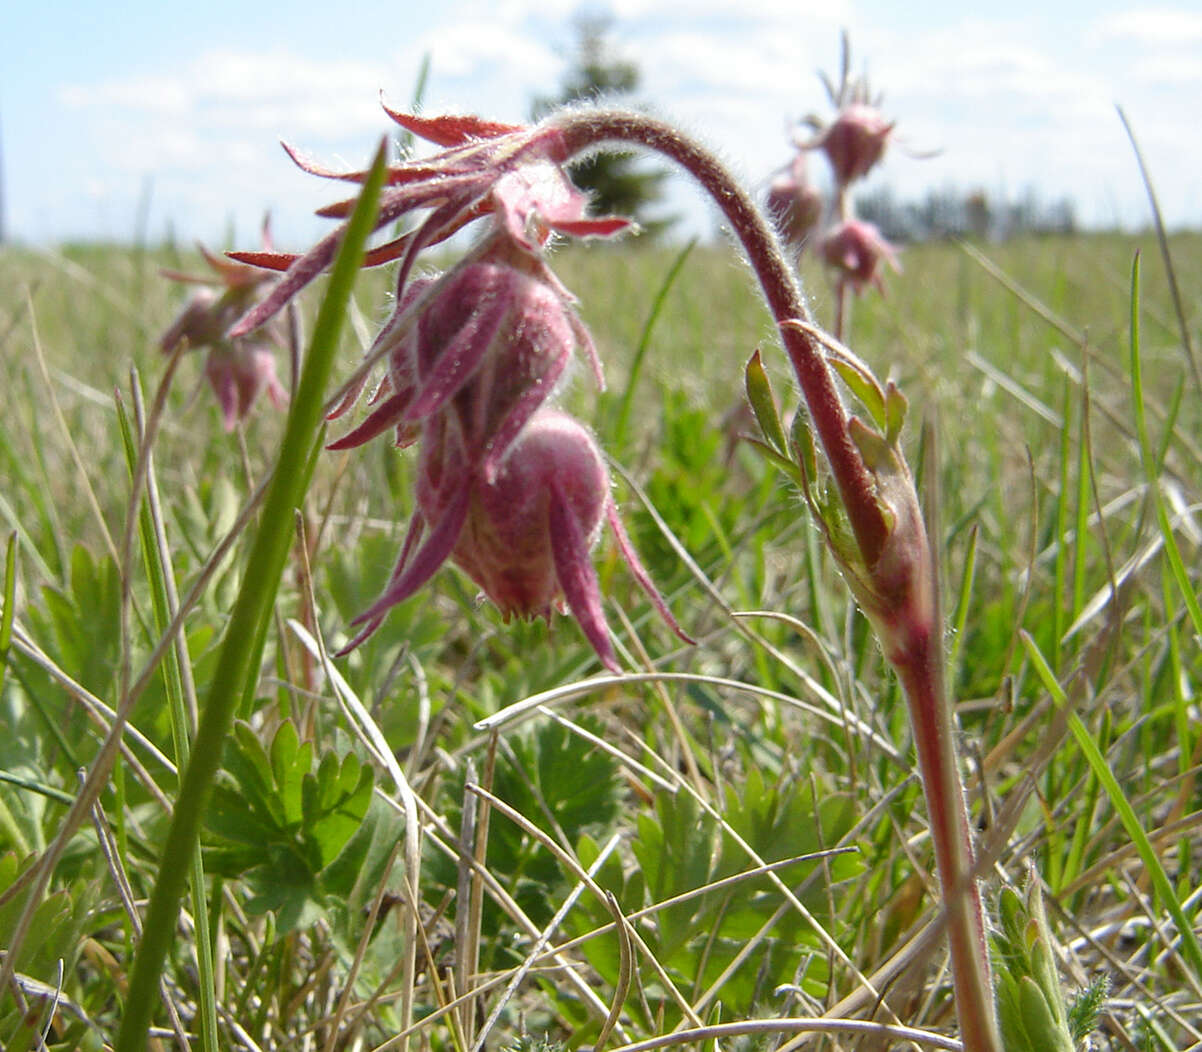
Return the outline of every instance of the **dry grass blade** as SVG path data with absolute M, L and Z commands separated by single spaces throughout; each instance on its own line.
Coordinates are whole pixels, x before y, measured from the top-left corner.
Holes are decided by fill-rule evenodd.
M 522 963 L 513 973 L 501 995 L 476 1037 L 471 1052 L 481 1052 L 489 1035 L 495 1026 L 506 1006 L 534 967 L 553 935 L 587 887 L 585 881 L 578 881 L 558 908 L 550 921 L 540 933 L 533 946 Z M 597 858 L 586 873 L 592 879 L 621 841 L 621 837 L 615 834 L 600 850 Z M 615 997 L 615 1005 L 603 1025 L 602 1033 L 607 1035 L 617 1021 L 617 1014 L 624 999 L 624 993 L 621 998 Z M 619 928 L 619 938 L 625 954 L 629 952 L 629 937 L 624 935 L 624 929 Z M 465 1006 L 472 1003 L 466 995 L 472 991 L 465 991 Z M 598 1038 L 597 1047 L 601 1046 L 602 1040 Z M 607 892 L 607 902 L 613 895 Z M 610 909 L 616 909 L 616 900 Z
M 680 1031 L 615 1048 L 610 1052 L 647 1052 L 676 1045 L 685 1045 L 745 1036 L 783 1034 L 821 1034 L 872 1037 L 893 1041 L 913 1042 L 921 1046 L 953 1052 L 962 1052 L 961 1042 L 931 1032 L 899 1025 L 857 1020 L 842 1020 L 817 1017 L 787 1017 L 778 1019 L 752 1020 L 715 1025 Z
M 479 787 L 471 787 L 472 791 L 478 794 L 495 809 L 552 852 L 555 857 L 603 903 L 607 902 L 605 893 L 571 853 L 565 850 L 551 837 L 508 804 Z M 631 934 L 643 958 L 655 972 L 659 980 L 687 1019 L 695 1026 L 702 1025 L 691 1006 L 641 936 L 632 930 Z

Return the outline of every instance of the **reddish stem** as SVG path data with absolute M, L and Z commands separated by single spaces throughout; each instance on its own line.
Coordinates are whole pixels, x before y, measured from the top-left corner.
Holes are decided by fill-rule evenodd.
M 813 425 L 822 445 L 863 558 L 869 568 L 877 562 L 888 536 L 888 525 L 877 500 L 873 478 L 848 433 L 848 417 L 820 345 L 808 334 L 780 323 L 796 319 L 811 322 L 797 282 L 769 226 L 750 197 L 714 157 L 667 124 L 642 115 L 619 111 L 585 111 L 570 113 L 555 120 L 550 127 L 559 137 L 562 154 L 554 159 L 562 161 L 611 141 L 645 146 L 676 161 L 696 179 L 719 206 L 746 253 L 757 276 L 802 389 Z
M 810 322 L 798 284 L 772 231 L 749 196 L 714 157 L 663 122 L 627 111 L 583 111 L 556 118 L 547 125 L 549 151 L 559 163 L 609 142 L 643 145 L 676 161 L 702 185 L 721 209 L 756 273 L 805 397 L 809 413 L 833 474 L 871 584 L 884 604 L 874 612 L 883 644 L 907 695 L 947 919 L 956 1005 L 965 1052 L 999 1052 L 980 890 L 972 874 L 973 861 L 967 810 L 959 773 L 951 717 L 944 691 L 938 605 L 922 576 L 930 551 L 908 475 L 906 500 L 914 509 L 911 537 L 901 543 L 907 554 L 886 551 L 892 535 L 875 479 L 850 436 L 848 416 L 822 349 L 810 335 L 786 323 L 795 319 Z
M 947 923 L 956 1009 L 961 1025 L 961 1040 L 967 1052 L 981 1052 L 998 1049 L 985 921 L 979 889 L 973 873 L 973 855 L 967 807 L 959 771 L 952 718 L 943 689 L 943 654 L 936 626 L 907 630 L 905 649 L 888 654 L 904 687 L 912 724 Z

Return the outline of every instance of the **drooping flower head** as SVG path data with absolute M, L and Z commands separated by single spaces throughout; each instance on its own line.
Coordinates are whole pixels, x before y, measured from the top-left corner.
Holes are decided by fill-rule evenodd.
M 602 457 L 587 428 L 548 404 L 576 349 L 585 354 L 599 384 L 602 372 L 592 340 L 575 312 L 573 298 L 548 269 L 542 251 L 551 233 L 609 236 L 630 226 L 625 218 L 588 216 L 587 198 L 572 186 L 558 164 L 564 151 L 554 130 L 520 128 L 458 117 L 423 119 L 389 111 L 394 120 L 444 149 L 431 158 L 392 167 L 376 220 L 378 227 L 423 210 L 408 232 L 368 253 L 366 266 L 399 259 L 395 308 L 373 343 L 358 374 L 328 415 L 341 416 L 354 404 L 371 364 L 384 358 L 388 370 L 371 397 L 372 409 L 361 424 L 331 444 L 331 449 L 353 448 L 394 427 L 397 445 L 420 444 L 415 509 L 395 568 L 378 601 L 354 622 L 363 628 L 344 650 L 351 650 L 376 630 L 391 607 L 415 594 L 448 560 L 462 568 L 507 617 L 549 617 L 554 609 L 570 610 L 607 669 L 618 668 L 589 554 L 607 519 L 634 575 L 670 626 L 686 640 L 639 561 L 618 518 Z M 303 255 L 236 253 L 240 262 L 286 272 L 266 298 L 234 326 L 234 334 L 249 332 L 269 319 L 331 262 L 341 237 L 340 229 Z M 410 278 L 418 253 L 478 219 L 486 232 L 461 261 L 444 275 Z M 328 177 L 359 181 L 364 173 L 332 174 L 288 151 L 304 170 Z M 343 218 L 354 202 L 342 202 L 322 213 Z
M 238 421 L 246 417 L 259 394 L 264 392 L 278 409 L 287 402 L 287 394 L 276 374 L 273 346 L 284 342 L 281 327 L 276 323 L 250 335 L 231 337 L 227 335 L 230 326 L 254 304 L 269 276 L 258 268 L 219 258 L 200 245 L 201 254 L 213 273 L 204 275 L 192 275 L 172 270 L 162 272 L 172 280 L 199 285 L 160 340 L 160 347 L 166 353 L 173 353 L 185 342 L 190 349 L 207 349 L 204 373 L 217 398 L 226 431 L 232 430 Z M 264 238 L 269 241 L 265 223 Z
M 797 252 L 806 245 L 822 217 L 823 201 L 821 193 L 808 179 L 804 153 L 798 152 L 788 167 L 777 174 L 769 185 L 766 203 L 768 212 L 775 223 L 782 240 Z
M 551 275 L 542 261 L 513 250 L 507 236 L 489 239 L 444 276 L 412 282 L 367 356 L 388 356 L 388 399 L 356 429 L 331 445 L 332 449 L 357 445 L 390 426 L 397 427 L 398 444 L 408 444 L 423 421 L 444 410 L 456 413 L 466 442 L 486 478 L 493 478 L 509 447 L 536 410 L 551 396 L 576 347 L 582 349 L 590 360 L 596 379 L 601 382 L 600 366 L 591 338 L 572 307 L 571 297 Z M 338 415 L 347 407 L 345 402 L 331 415 Z
M 900 272 L 900 264 L 893 246 L 884 238 L 873 224 L 864 221 L 852 219 L 839 224 L 824 234 L 819 246 L 819 252 L 824 261 L 836 272 L 838 281 L 848 283 L 858 295 L 870 283 L 883 293 L 884 289 L 879 267 L 882 260 L 896 272 Z
M 477 469 L 454 415 L 440 414 L 424 428 L 416 491 L 417 506 L 390 581 L 376 602 L 353 622 L 364 626 L 342 652 L 358 647 L 382 622 L 387 610 L 417 593 L 448 559 L 461 568 L 499 608 L 507 621 L 511 617 L 550 619 L 552 612 L 566 605 L 605 666 L 613 672 L 619 668 L 602 608 L 599 584 L 589 554 L 607 520 L 628 567 L 668 625 L 688 642 L 639 560 L 617 514 L 601 452 L 585 427 L 564 412 L 544 406 L 528 422 L 491 481 Z

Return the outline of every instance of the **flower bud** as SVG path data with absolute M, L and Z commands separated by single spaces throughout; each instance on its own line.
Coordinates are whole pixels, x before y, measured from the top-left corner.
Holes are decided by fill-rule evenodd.
M 214 344 L 205 360 L 205 375 L 217 398 L 226 432 L 232 431 L 237 421 L 245 418 L 258 395 L 265 392 L 276 409 L 281 408 L 287 403 L 287 394 L 276 373 L 274 354 L 268 347 L 259 342 L 242 341 Z
M 798 153 L 788 169 L 779 173 L 772 181 L 767 192 L 766 207 L 783 241 L 798 251 L 804 246 L 820 219 L 823 211 L 823 201 L 820 193 L 807 179 L 803 154 Z
M 861 103 L 854 103 L 842 109 L 833 123 L 829 125 L 816 144 L 821 146 L 829 159 L 837 184 L 842 187 L 865 176 L 882 157 L 889 137 L 895 125 L 886 121 L 874 107 Z
M 878 268 L 882 259 L 895 271 L 900 271 L 900 266 L 894 249 L 883 237 L 873 224 L 854 219 L 842 222 L 824 234 L 818 249 L 825 263 L 839 272 L 839 280 L 850 282 L 855 292 L 860 293 L 869 282 L 883 293 L 883 286 Z
M 191 349 L 207 348 L 204 373 L 217 398 L 226 432 L 232 430 L 237 421 L 245 418 L 258 395 L 264 391 L 278 409 L 287 402 L 286 391 L 277 377 L 271 344 L 283 342 L 282 324 L 275 320 L 261 331 L 252 335 L 230 338 L 227 331 L 254 301 L 267 275 L 255 268 L 217 258 L 201 246 L 200 252 L 213 274 L 200 277 L 165 270 L 165 277 L 199 285 L 158 342 L 163 353 L 172 353 L 184 345 Z

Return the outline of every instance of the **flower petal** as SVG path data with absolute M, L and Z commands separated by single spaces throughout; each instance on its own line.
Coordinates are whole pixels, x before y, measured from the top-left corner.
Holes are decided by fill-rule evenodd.
M 614 650 L 602 608 L 599 583 L 590 558 L 588 539 L 575 516 L 566 495 L 556 482 L 551 482 L 548 514 L 551 545 L 558 581 L 570 610 L 605 667 L 616 674 L 621 671 Z
M 427 540 L 404 568 L 400 560 L 391 582 L 375 603 L 355 619 L 352 624 L 360 624 L 374 620 L 379 621 L 387 610 L 410 597 L 433 577 L 450 556 L 462 530 L 470 504 L 472 489 L 470 479 L 465 479 L 445 509 L 442 518 L 433 527 Z M 402 558 L 409 554 L 403 549 Z
M 695 645 L 696 641 L 686 634 L 681 628 L 641 562 L 625 530 L 612 497 L 607 500 L 606 517 L 618 543 L 619 549 L 631 572 L 663 619 L 677 636 L 684 642 Z
M 368 415 L 362 423 L 343 436 L 328 444 L 325 448 L 331 451 L 338 451 L 358 446 L 363 444 L 400 422 L 405 408 L 412 396 L 412 389 L 408 389 L 390 397 Z
M 388 116 L 402 127 L 425 140 L 443 147 L 453 147 L 477 140 L 495 138 L 527 131 L 523 126 L 489 121 L 470 115 L 442 115 L 437 117 L 427 118 L 394 110 L 382 102 L 382 107 Z

